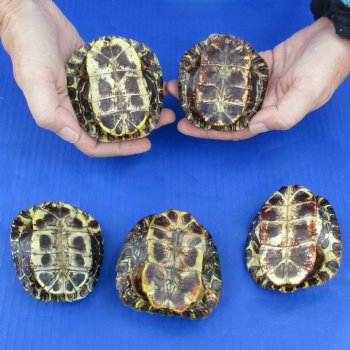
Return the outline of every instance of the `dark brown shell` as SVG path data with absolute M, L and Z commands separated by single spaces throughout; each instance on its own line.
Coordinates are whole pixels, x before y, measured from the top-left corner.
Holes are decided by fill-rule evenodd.
M 184 54 L 180 62 L 178 79 L 180 102 L 186 117 L 196 126 L 205 129 L 211 129 L 225 131 L 236 131 L 247 127 L 250 120 L 262 106 L 268 82 L 268 67 L 262 57 L 246 42 L 239 38 L 232 35 L 213 35 L 194 46 Z
M 326 199 L 315 195 L 311 191 L 301 186 L 295 185 L 293 186 L 284 186 L 270 197 L 262 207 L 253 223 L 248 239 L 246 250 L 246 263 L 249 271 L 255 281 L 260 285 L 266 288 L 275 289 L 285 292 L 316 285 L 322 284 L 334 276 L 339 267 L 341 256 L 341 239 L 337 220 L 333 209 Z

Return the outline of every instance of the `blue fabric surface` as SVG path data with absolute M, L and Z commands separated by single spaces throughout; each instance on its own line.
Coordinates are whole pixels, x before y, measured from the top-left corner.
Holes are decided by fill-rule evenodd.
M 224 142 L 194 139 L 178 134 L 175 124 L 156 131 L 151 135 L 153 150 L 143 155 L 110 159 L 90 159 L 51 133 L 37 127 L 31 117 L 23 96 L 13 80 L 10 60 L 1 48 L 0 60 L 0 349 L 171 349 L 348 349 L 350 320 L 349 187 L 350 174 L 349 79 L 341 86 L 327 105 L 310 115 L 292 130 L 285 132 L 271 132 L 243 142 Z M 211 33 L 232 33 L 246 39 L 258 50 L 269 49 L 312 21 L 308 1 L 302 0 L 209 0 L 142 0 L 134 1 L 58 0 L 57 4 L 75 25 L 84 39 L 89 41 L 102 35 L 115 34 L 145 42 L 156 52 L 163 67 L 166 80 L 176 78 L 178 63 L 184 51 Z M 224 286 L 220 303 L 208 319 L 196 321 L 139 313 L 122 305 L 115 289 L 115 264 L 127 234 L 133 225 L 145 215 L 160 212 L 168 208 L 190 211 L 214 236 L 221 258 Z M 336 210 L 343 239 L 344 256 L 338 275 L 328 284 L 287 295 L 265 290 L 254 284 L 244 265 L 244 248 L 250 223 L 266 198 L 284 184 L 302 184 L 330 201 Z M 9 245 L 10 224 L 20 210 L 47 200 L 64 201 L 83 208 L 98 219 L 103 229 L 105 240 L 105 257 L 100 279 L 93 293 L 83 301 L 70 304 L 45 304 L 30 297 L 22 288 L 15 273 Z M 182 115 L 177 100 L 167 96 L 164 104 L 175 109 L 179 119 Z

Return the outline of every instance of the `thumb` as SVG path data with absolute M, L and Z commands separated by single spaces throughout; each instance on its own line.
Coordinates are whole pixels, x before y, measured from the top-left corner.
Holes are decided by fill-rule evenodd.
M 81 129 L 75 116 L 73 110 L 69 110 L 67 107 L 66 99 L 69 99 L 67 90 L 65 87 L 63 93 L 59 94 L 54 83 L 45 81 L 39 82 L 37 81 L 32 84 L 25 84 L 31 88 L 24 88 L 23 92 L 27 101 L 30 110 L 37 124 L 41 127 L 52 131 L 65 140 L 72 143 L 76 143 L 79 139 L 81 134 Z M 68 105 L 70 107 L 70 101 Z
M 313 99 L 310 92 L 304 89 L 301 89 L 293 85 L 276 103 L 275 105 L 265 106 L 253 117 L 249 124 L 250 133 L 257 134 L 271 130 L 286 130 L 292 127 L 305 117 L 305 115 L 314 109 L 313 104 Z
M 168 82 L 167 81 L 166 87 L 166 91 L 177 98 L 179 98 L 178 81 L 176 80 L 172 80 Z

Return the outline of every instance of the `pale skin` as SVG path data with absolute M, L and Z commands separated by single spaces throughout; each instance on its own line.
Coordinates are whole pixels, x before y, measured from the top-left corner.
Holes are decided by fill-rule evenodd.
M 93 139 L 79 126 L 68 96 L 66 84 L 65 63 L 70 55 L 84 43 L 74 27 L 51 0 L 0 0 L 0 31 L 2 43 L 12 60 L 15 80 L 23 92 L 35 121 L 39 126 L 52 131 L 65 140 L 72 143 L 85 154 L 94 157 L 105 157 L 136 154 L 148 151 L 151 147 L 150 141 L 146 138 L 115 143 L 100 143 Z M 186 118 L 181 119 L 178 124 L 179 131 L 187 135 L 195 137 L 225 140 L 241 140 L 269 130 L 287 130 L 296 124 L 310 112 L 325 104 L 350 71 L 350 41 L 342 38 L 335 33 L 333 24 L 327 18 L 321 18 L 310 26 L 303 29 L 273 49 L 261 53 L 269 67 L 270 79 L 263 107 L 252 119 L 247 129 L 235 132 L 206 131 L 193 126 Z M 163 108 L 158 127 L 175 122 L 175 113 L 169 109 Z M 164 92 L 178 96 L 177 80 L 166 83 Z
M 341 83 L 350 72 L 350 40 L 345 39 L 336 34 L 333 23 L 328 18 L 320 18 L 316 22 L 300 31 L 271 50 L 259 53 L 266 61 L 269 68 L 270 76 L 268 87 L 262 108 L 251 120 L 247 129 L 234 132 L 223 132 L 212 130 L 203 130 L 194 126 L 185 118 L 179 121 L 178 130 L 186 135 L 202 138 L 225 140 L 242 140 L 270 130 L 288 130 L 305 117 L 309 113 L 317 109 L 327 102 Z M 167 83 L 167 90 L 178 98 L 178 82 L 174 80 Z
M 51 0 L 0 0 L 1 39 L 4 47 L 11 57 L 13 65 L 14 76 L 26 99 L 30 110 L 37 124 L 41 127 L 52 131 L 65 140 L 72 143 L 84 153 L 92 157 L 104 157 L 128 155 L 146 152 L 152 147 L 150 141 L 146 138 L 115 143 L 104 143 L 98 142 L 88 135 L 79 125 L 70 101 L 66 85 L 65 63 L 70 55 L 84 43 L 75 28 Z M 169 109 L 163 108 L 157 128 L 175 121 L 175 113 Z

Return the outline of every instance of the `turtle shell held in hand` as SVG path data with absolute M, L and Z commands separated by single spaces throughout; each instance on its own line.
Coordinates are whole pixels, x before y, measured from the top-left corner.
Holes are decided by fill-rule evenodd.
M 301 186 L 296 185 L 292 186 L 284 186 L 272 195 L 263 205 L 253 223 L 248 239 L 246 250 L 246 263 L 249 271 L 255 282 L 265 288 L 278 290 L 282 292 L 291 292 L 301 288 L 305 288 L 315 285 L 320 285 L 331 279 L 339 269 L 342 251 L 342 244 L 338 224 L 334 210 L 327 200 L 314 194 L 309 190 Z
M 202 225 L 198 223 L 190 213 L 173 210 L 169 210 L 161 214 L 148 216 L 141 220 L 130 232 L 117 263 L 117 271 L 116 286 L 123 302 L 137 310 L 158 313 L 165 315 L 174 315 L 186 317 L 193 319 L 206 317 L 218 303 L 222 287 L 221 270 L 218 254 L 214 242 L 209 233 Z
M 156 126 L 160 117 L 163 95 L 163 84 L 162 71 L 156 55 L 145 45 L 134 40 L 115 36 L 106 36 L 84 45 L 73 54 L 66 65 L 68 92 L 74 109 L 80 124 L 93 138 L 103 142 L 111 142 L 141 138 L 149 134 Z
M 69 302 L 85 298 L 93 289 L 98 279 L 103 257 L 103 239 L 100 226 L 92 216 L 81 210 L 68 204 L 53 202 L 46 202 L 23 211 L 17 215 L 12 224 L 11 239 L 12 253 L 17 273 L 21 283 L 25 290 L 35 298 L 44 301 L 65 301 Z
M 246 42 L 239 38 L 232 35 L 213 35 L 194 46 L 184 54 L 180 61 L 178 81 L 180 102 L 186 117 L 194 125 L 201 128 L 225 131 L 236 131 L 246 128 L 250 120 L 262 106 L 268 82 L 268 67 L 263 58 Z

